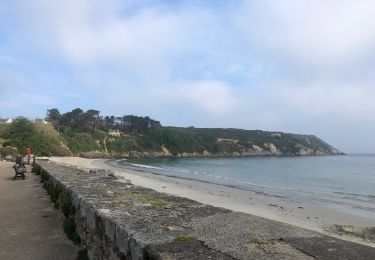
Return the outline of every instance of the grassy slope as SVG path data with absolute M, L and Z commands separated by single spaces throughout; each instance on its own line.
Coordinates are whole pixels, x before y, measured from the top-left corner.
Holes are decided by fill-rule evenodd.
M 16 127 L 14 125 L 0 124 L 0 138 L 1 146 L 0 150 L 2 156 L 20 154 L 25 155 L 27 147 L 31 147 L 31 152 L 37 155 L 45 155 L 49 156 L 53 155 L 66 156 L 73 155 L 64 144 L 64 140 L 60 134 L 56 131 L 52 125 L 48 124 L 35 124 L 23 119 L 23 123 Z
M 70 156 L 72 155 L 72 153 L 66 145 L 66 141 L 56 130 L 51 124 L 35 123 L 34 126 L 38 133 L 43 136 L 44 139 L 48 140 L 48 151 L 46 151 L 46 155 Z

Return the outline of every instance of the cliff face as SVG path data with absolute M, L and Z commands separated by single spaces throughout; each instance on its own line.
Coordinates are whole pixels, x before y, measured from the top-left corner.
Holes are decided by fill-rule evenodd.
M 173 139 L 165 143 L 161 141 L 156 144 L 153 149 L 149 149 L 142 147 L 136 144 L 144 142 L 144 137 L 127 137 L 122 139 L 122 142 L 132 143 L 133 149 L 126 149 L 125 145 L 118 149 L 109 149 L 105 147 L 100 151 L 93 151 L 83 152 L 78 155 L 83 157 L 94 158 L 106 158 L 110 157 L 123 158 L 144 158 L 167 157 L 171 156 L 178 157 L 230 157 L 253 156 L 299 156 L 332 155 L 340 155 L 344 153 L 326 143 L 320 139 L 312 135 L 301 135 L 277 132 L 268 132 L 256 130 L 222 129 L 173 128 L 168 128 L 168 130 L 172 130 L 175 135 Z M 120 139 L 112 139 L 103 143 L 115 142 L 119 143 Z

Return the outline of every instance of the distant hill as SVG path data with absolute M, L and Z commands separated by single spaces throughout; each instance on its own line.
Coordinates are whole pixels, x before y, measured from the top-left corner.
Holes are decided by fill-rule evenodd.
M 333 155 L 342 154 L 342 152 L 331 146 L 320 139 L 313 135 L 303 135 L 279 132 L 270 132 L 258 130 L 227 129 L 217 128 L 189 128 L 169 127 L 169 129 L 178 133 L 186 139 L 195 150 L 202 150 L 202 147 L 208 147 L 207 151 L 216 155 L 240 155 L 244 156 L 259 155 L 280 155 L 289 156 L 312 155 Z
M 318 155 L 338 155 L 343 153 L 317 137 L 312 135 L 303 135 L 279 132 L 270 132 L 258 130 L 224 129 L 220 128 L 168 127 L 161 126 L 159 122 L 147 117 L 128 116 L 120 117 L 111 117 L 101 118 L 97 110 L 89 110 L 92 119 L 81 110 L 75 109 L 56 118 L 53 123 L 37 122 L 33 123 L 24 118 L 17 118 L 10 124 L 0 124 L 0 155 L 4 157 L 8 154 L 14 155 L 17 151 L 24 155 L 26 147 L 31 147 L 33 152 L 38 155 L 51 156 L 68 156 L 73 155 L 94 158 L 114 158 L 163 157 L 171 156 L 178 157 L 248 156 L 295 156 Z
M 295 156 L 318 155 L 339 155 L 343 153 L 315 136 L 311 135 L 302 135 L 278 132 L 270 132 L 258 130 L 225 129 L 217 128 L 200 128 L 162 127 L 151 131 L 147 135 L 137 136 L 127 136 L 115 138 L 109 138 L 107 141 L 107 147 L 109 154 L 127 157 L 141 157 L 174 156 L 178 157 L 241 156 Z

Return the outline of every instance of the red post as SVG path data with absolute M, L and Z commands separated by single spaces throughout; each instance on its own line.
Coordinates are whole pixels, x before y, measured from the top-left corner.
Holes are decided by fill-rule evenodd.
M 30 165 L 30 159 L 31 149 L 29 146 L 26 150 L 26 153 L 28 157 L 28 165 Z

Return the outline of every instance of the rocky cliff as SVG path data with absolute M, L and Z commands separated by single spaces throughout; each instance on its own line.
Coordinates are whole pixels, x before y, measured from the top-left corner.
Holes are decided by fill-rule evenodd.
M 171 127 L 167 127 L 159 130 L 158 134 L 139 136 L 122 136 L 105 140 L 105 146 L 101 150 L 82 152 L 79 155 L 83 157 L 94 158 L 110 157 L 131 158 L 166 157 L 172 156 L 177 157 L 230 157 L 253 156 L 302 156 L 339 155 L 343 154 L 342 152 L 313 135 L 302 135 L 278 132 L 271 132 L 256 130 L 226 129 L 182 128 Z

